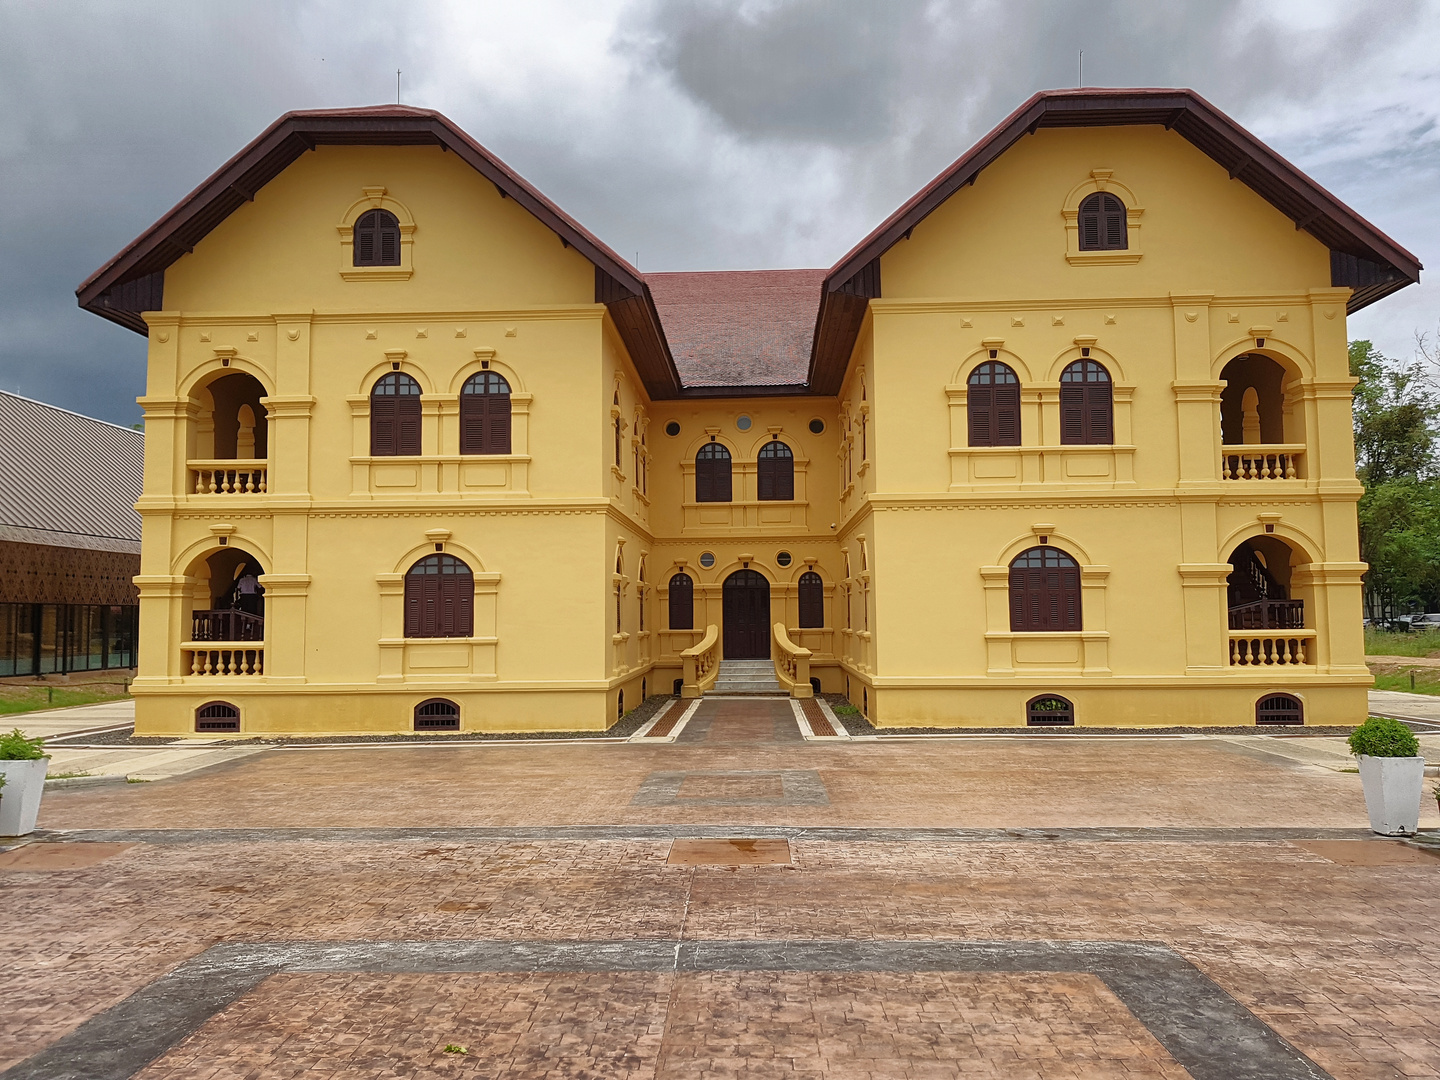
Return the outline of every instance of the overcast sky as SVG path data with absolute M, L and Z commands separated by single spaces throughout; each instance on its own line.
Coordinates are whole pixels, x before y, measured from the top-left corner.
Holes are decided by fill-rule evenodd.
M 74 287 L 285 110 L 393 102 L 398 67 L 404 102 L 443 111 L 644 271 L 827 266 L 1033 91 L 1077 84 L 1077 51 L 1084 48 L 1087 85 L 1194 87 L 1440 273 L 1440 0 L 930 0 L 525 0 L 382 0 L 250 0 L 244 3 L 51 0 L 0 0 L 0 387 L 124 424 L 136 421 L 143 385 L 144 339 L 75 307 Z M 1409 357 L 1414 333 L 1440 321 L 1440 287 L 1424 283 L 1371 307 L 1351 321 L 1351 336 L 1370 336 L 1392 355 Z

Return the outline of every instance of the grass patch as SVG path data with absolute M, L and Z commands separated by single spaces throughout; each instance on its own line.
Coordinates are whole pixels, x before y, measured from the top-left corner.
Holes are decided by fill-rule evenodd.
M 25 713 L 39 710 L 63 708 L 129 698 L 125 690 L 113 685 L 72 687 L 39 685 L 29 686 L 0 685 L 0 715 Z
M 1367 627 L 1365 631 L 1365 648 L 1367 655 L 1429 657 L 1440 654 L 1440 628 L 1404 633 L 1390 632 Z
M 1415 668 L 1392 673 L 1375 674 L 1374 690 L 1410 692 L 1433 695 L 1440 695 L 1440 669 L 1426 668 Z M 1412 672 L 1414 676 L 1414 686 L 1410 685 Z
M 46 780 L 55 780 L 79 778 L 87 778 L 91 776 L 89 772 L 84 771 L 73 771 L 69 772 L 47 773 Z

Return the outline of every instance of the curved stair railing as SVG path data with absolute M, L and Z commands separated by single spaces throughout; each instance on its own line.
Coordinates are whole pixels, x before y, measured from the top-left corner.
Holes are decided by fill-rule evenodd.
M 681 699 L 699 698 L 714 685 L 719 673 L 719 634 L 717 625 L 709 624 L 700 642 L 680 654 L 683 666 L 682 688 Z
M 810 681 L 809 668 L 812 650 L 793 644 L 783 623 L 777 622 L 773 625 L 772 646 L 772 657 L 778 682 L 793 698 L 811 698 L 814 692 Z

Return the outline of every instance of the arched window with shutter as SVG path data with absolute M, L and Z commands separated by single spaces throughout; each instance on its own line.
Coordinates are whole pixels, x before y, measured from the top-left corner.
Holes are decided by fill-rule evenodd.
M 421 451 L 421 388 L 415 380 L 405 373 L 393 372 L 377 381 L 370 394 L 371 440 L 371 456 L 419 455 Z
M 757 462 L 757 477 L 758 499 L 764 501 L 788 501 L 794 499 L 794 456 L 790 448 L 783 442 L 777 439 L 766 443 L 759 452 Z
M 813 571 L 805 571 L 798 580 L 799 628 L 824 628 L 823 582 L 819 574 Z
M 668 625 L 670 630 L 693 630 L 693 580 L 686 572 L 678 572 L 670 578 L 668 589 Z
M 415 563 L 406 574 L 404 595 L 405 611 L 405 637 L 412 638 L 473 637 L 474 579 L 472 571 L 463 561 L 449 554 L 433 554 Z
M 1017 446 L 1021 443 L 1020 420 L 1020 384 L 1015 372 L 1006 364 L 996 361 L 989 361 L 978 366 L 967 379 L 969 446 Z
M 1123 202 L 1113 194 L 1105 192 L 1097 192 L 1085 198 L 1081 203 L 1078 214 L 1079 246 L 1081 251 L 1124 250 L 1128 249 L 1127 214 Z
M 358 266 L 399 266 L 401 262 L 399 222 L 395 215 L 383 209 L 376 209 L 364 213 L 356 222 L 353 229 L 353 265 Z
M 1094 360 L 1082 359 L 1069 364 L 1062 372 L 1060 382 L 1060 431 L 1062 444 L 1079 445 L 1105 445 L 1113 443 L 1113 398 L 1111 377 L 1105 367 Z
M 695 459 L 696 502 L 729 502 L 732 498 L 732 462 L 730 453 L 725 446 L 717 442 L 711 442 L 702 446 Z
M 1010 564 L 1009 587 L 1012 632 L 1031 631 L 1077 631 L 1082 629 L 1080 574 L 1078 564 L 1065 552 L 1050 546 L 1038 546 L 1022 552 Z
M 470 377 L 463 386 L 460 397 L 460 453 L 467 455 L 511 454 L 511 386 L 498 372 L 484 370 Z

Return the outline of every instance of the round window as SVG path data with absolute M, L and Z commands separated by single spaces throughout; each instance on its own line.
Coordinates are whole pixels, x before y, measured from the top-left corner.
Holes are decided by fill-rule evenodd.
M 715 556 L 712 552 L 706 551 L 699 556 L 699 562 L 702 567 L 707 569 L 712 568 L 715 564 L 716 560 Z
M 753 422 L 751 417 L 747 415 L 741 415 L 736 420 L 736 425 L 737 429 L 743 432 L 751 429 Z
M 667 436 L 674 437 L 680 433 L 681 429 L 680 424 L 676 421 L 672 420 L 666 424 L 664 430 Z
M 808 427 L 810 432 L 817 435 L 822 434 L 825 429 L 825 424 L 823 420 L 819 418 L 815 418 L 810 421 Z
M 790 552 L 786 551 L 779 551 L 776 556 L 776 561 L 779 566 L 784 567 L 788 567 L 792 562 L 792 556 Z

